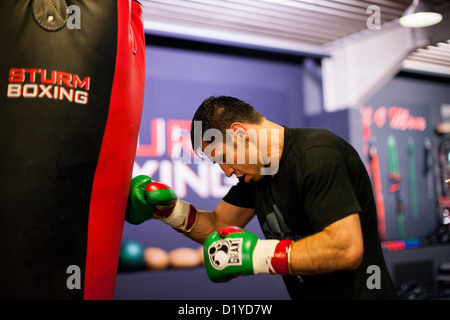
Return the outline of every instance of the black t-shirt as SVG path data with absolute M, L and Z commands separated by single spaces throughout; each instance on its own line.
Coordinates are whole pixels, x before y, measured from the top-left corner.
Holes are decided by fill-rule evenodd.
M 295 276 L 283 277 L 291 299 L 396 299 L 397 295 L 385 263 L 378 234 L 377 216 L 371 181 L 364 165 L 356 151 L 349 143 L 327 130 L 312 128 L 285 128 L 284 145 L 278 172 L 273 176 L 266 176 L 261 180 L 247 183 L 242 179 L 224 196 L 224 201 L 237 206 L 255 209 L 259 221 L 265 237 L 269 239 L 290 239 L 297 240 L 321 231 L 328 225 L 353 213 L 359 213 L 363 235 L 364 245 L 363 261 L 357 270 L 343 271 L 320 275 L 302 276 L 303 283 Z M 380 290 L 366 283 L 381 283 Z

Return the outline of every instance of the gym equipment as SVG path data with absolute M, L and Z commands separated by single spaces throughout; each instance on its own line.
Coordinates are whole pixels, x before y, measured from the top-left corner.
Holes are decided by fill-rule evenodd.
M 411 212 L 413 220 L 418 218 L 418 209 L 417 186 L 416 172 L 415 149 L 415 143 L 413 138 L 409 137 L 407 142 L 408 148 L 409 175 L 410 183 L 410 190 L 411 208 Z
M 144 251 L 142 245 L 135 241 L 124 241 L 121 245 L 119 257 L 118 271 L 122 272 L 129 271 L 134 271 L 143 270 L 145 266 Z
M 376 145 L 372 142 L 369 146 L 369 154 L 371 162 L 372 169 L 372 173 L 374 188 L 377 210 L 378 222 L 379 236 L 382 241 L 386 239 L 386 227 L 385 208 L 382 189 L 382 186 L 380 170 L 379 159 Z
M 74 0 L 2 0 L 0 6 L 0 19 L 3 23 L 0 33 L 0 127 L 2 131 L 0 139 L 0 299 L 113 299 L 127 199 L 134 161 L 142 111 L 145 75 L 145 48 L 141 5 L 137 1 L 121 0 L 88 1 Z M 76 277 L 82 285 L 69 288 L 66 283 L 69 277 Z M 80 270 L 71 275 L 70 270 Z
M 397 147 L 397 143 L 394 135 L 389 135 L 387 139 L 387 150 L 389 166 L 389 178 L 394 183 L 389 187 L 390 192 L 395 194 L 396 204 L 396 214 L 398 233 L 398 239 L 405 239 L 406 235 L 405 230 L 405 220 L 403 210 L 403 205 L 401 189 L 401 177 L 399 169 L 398 152 Z

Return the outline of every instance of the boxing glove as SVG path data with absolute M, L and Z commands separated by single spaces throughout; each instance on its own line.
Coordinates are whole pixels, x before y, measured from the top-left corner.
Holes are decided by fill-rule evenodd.
M 213 232 L 206 240 L 204 246 L 204 255 L 205 265 L 209 279 L 213 282 L 225 282 L 235 277 L 245 275 L 250 275 L 266 273 L 271 274 L 279 274 L 285 276 L 290 275 L 289 264 L 289 259 L 291 240 L 260 240 L 257 236 L 238 227 L 228 227 L 220 229 L 218 232 Z
M 132 224 L 140 224 L 145 221 L 153 218 L 162 221 L 171 226 L 179 232 L 184 233 L 191 231 L 197 219 L 197 211 L 195 207 L 185 201 L 178 199 L 176 195 L 170 187 L 160 182 L 154 181 L 149 177 L 144 175 L 140 175 L 132 179 L 129 194 L 125 219 Z

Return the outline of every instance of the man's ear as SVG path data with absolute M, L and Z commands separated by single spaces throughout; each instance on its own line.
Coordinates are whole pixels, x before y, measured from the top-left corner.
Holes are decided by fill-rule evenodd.
M 230 127 L 230 132 L 232 136 L 236 136 L 236 137 L 244 139 L 244 138 L 247 139 L 247 135 L 248 136 L 246 127 L 241 123 L 239 122 L 234 122 Z

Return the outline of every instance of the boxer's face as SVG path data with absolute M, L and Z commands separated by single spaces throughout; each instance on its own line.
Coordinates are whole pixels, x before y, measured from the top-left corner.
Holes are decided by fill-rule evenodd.
M 238 178 L 244 177 L 246 182 L 261 180 L 265 175 L 269 175 L 273 176 L 278 171 L 278 167 L 281 151 L 279 141 L 283 141 L 278 128 L 272 128 L 268 129 L 257 125 L 244 124 L 235 121 L 226 132 L 225 136 L 217 129 L 204 136 L 212 139 L 208 141 L 203 140 L 202 145 L 202 151 L 213 163 L 217 163 L 228 177 L 234 175 Z
M 239 142 L 234 141 L 234 143 L 221 143 L 223 142 L 213 143 L 214 147 L 210 146 L 210 152 L 208 152 L 207 157 L 214 163 L 218 164 L 227 177 L 234 175 L 238 178 L 244 177 L 246 182 L 257 181 L 264 177 L 261 173 L 261 169 L 263 165 L 259 160 L 259 155 L 257 150 L 252 143 L 245 142 L 239 146 Z M 203 150 L 209 145 L 205 141 L 203 145 Z

